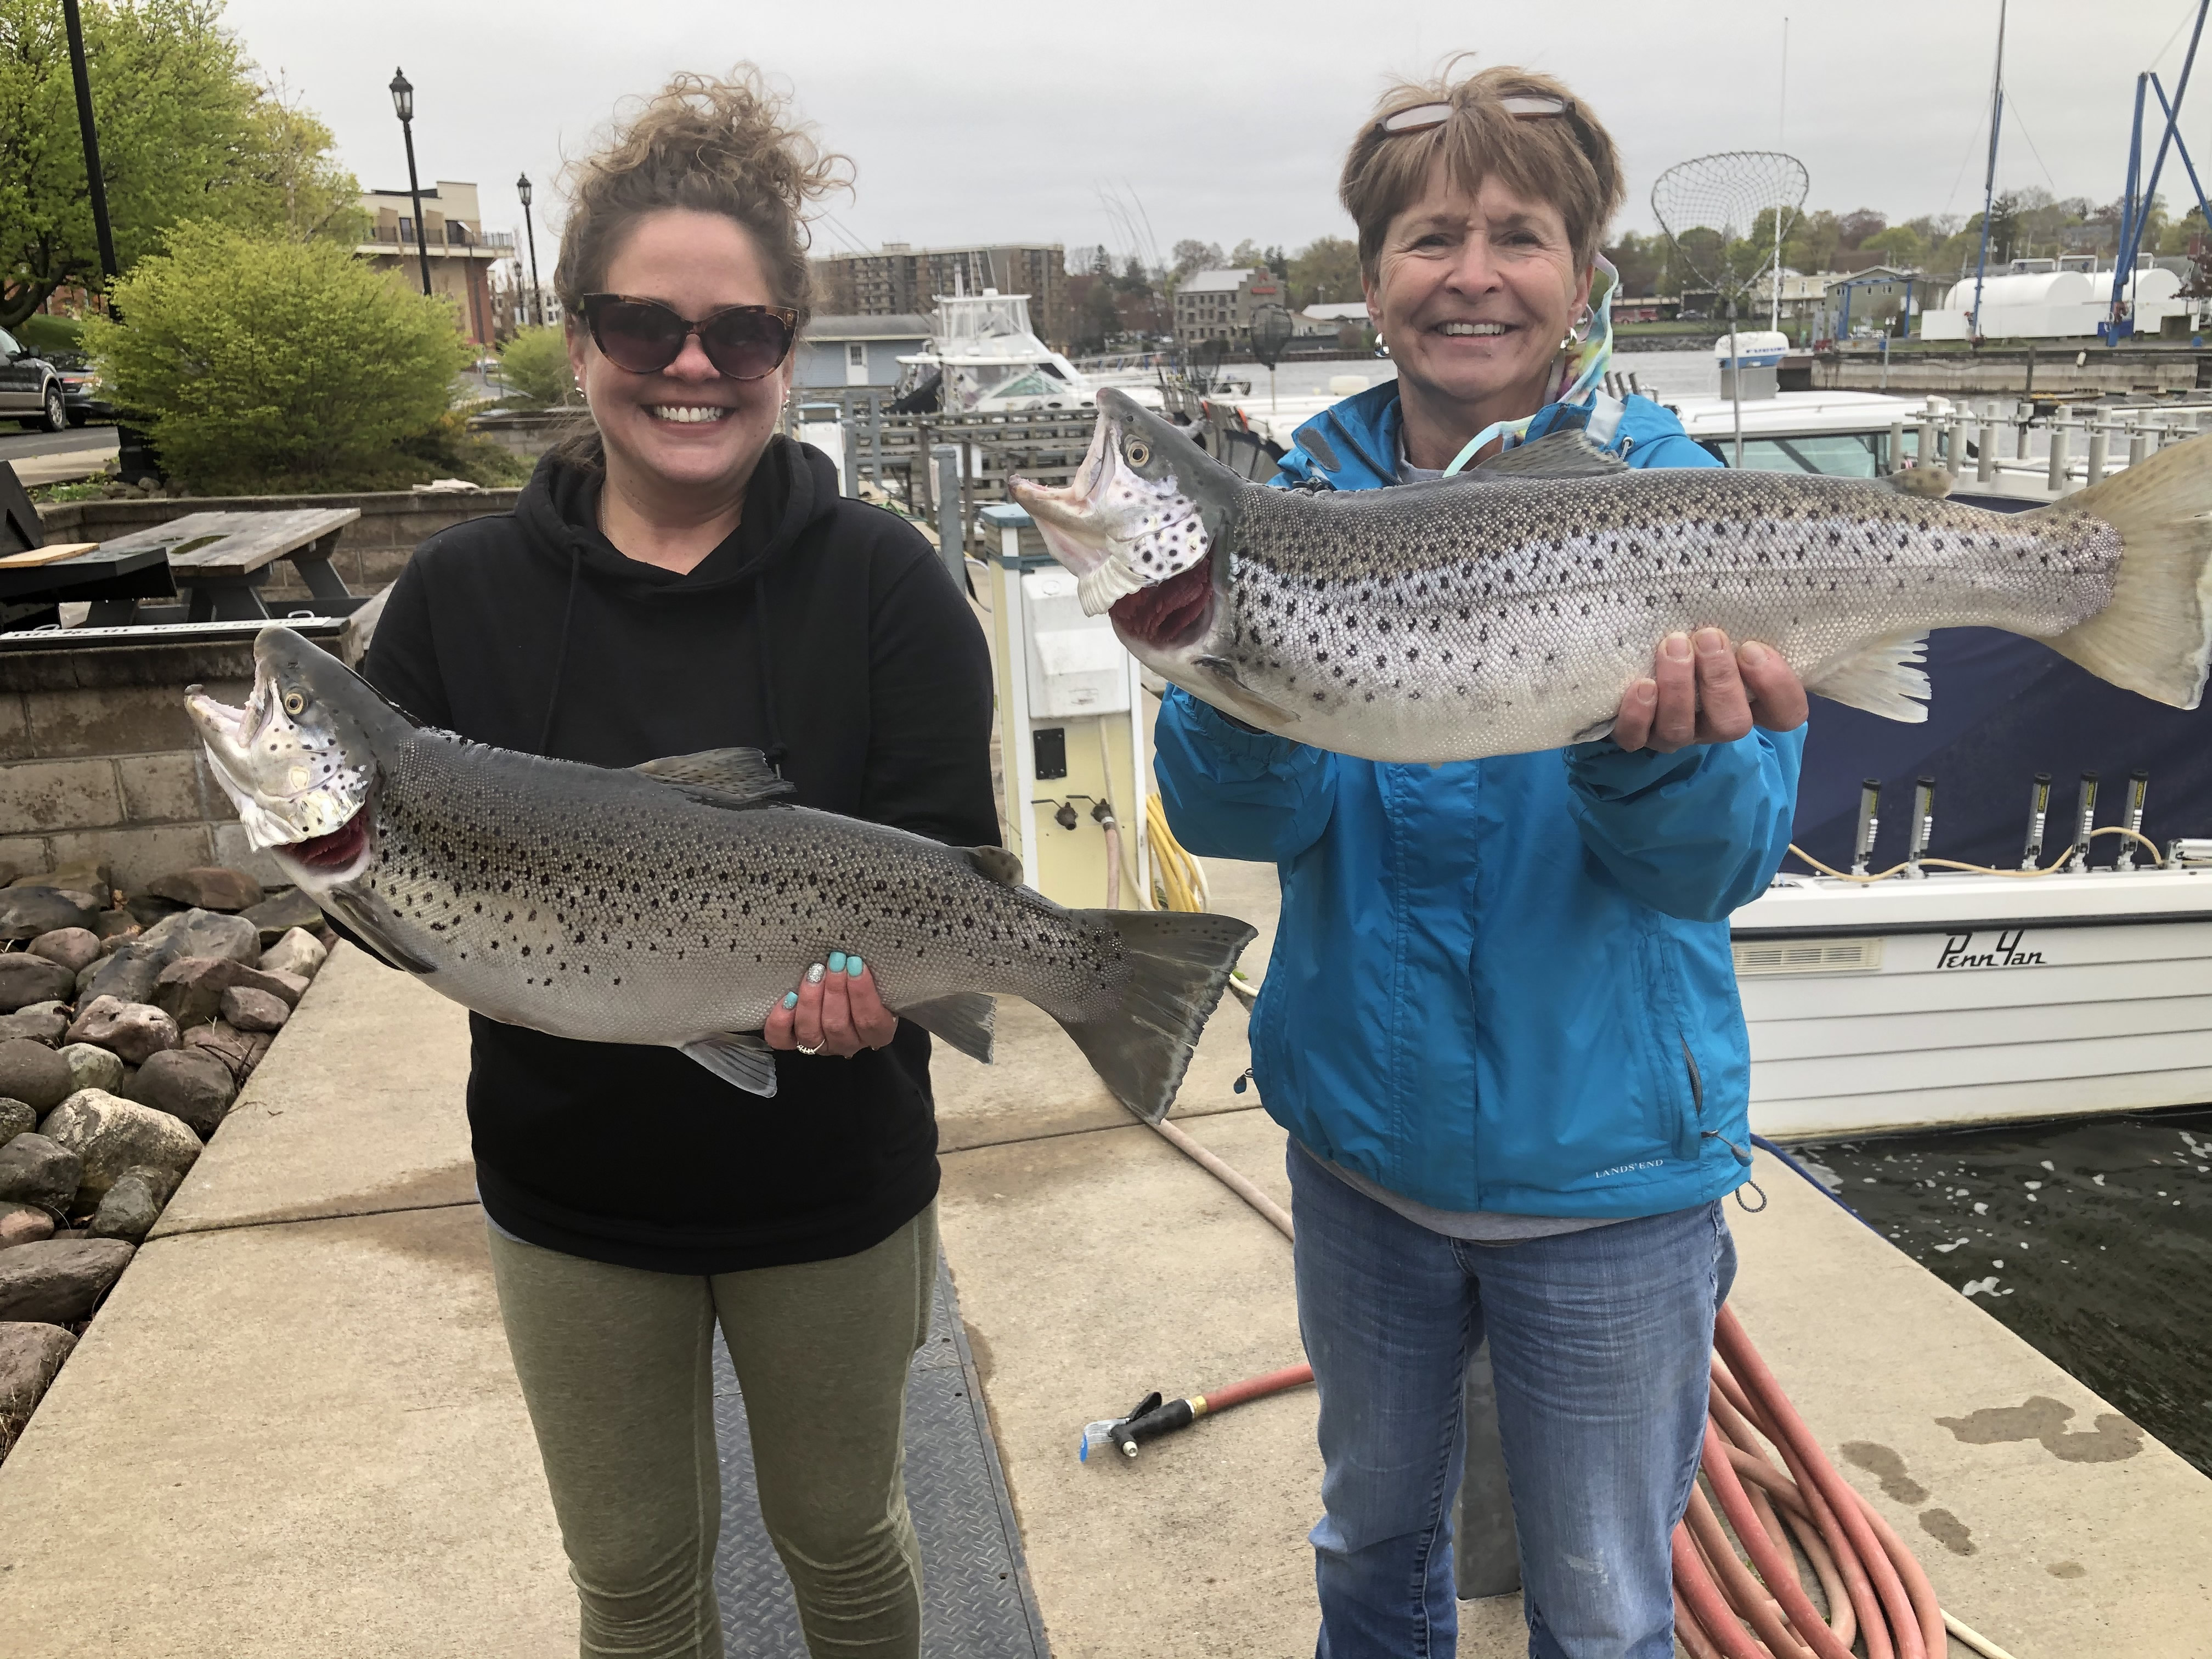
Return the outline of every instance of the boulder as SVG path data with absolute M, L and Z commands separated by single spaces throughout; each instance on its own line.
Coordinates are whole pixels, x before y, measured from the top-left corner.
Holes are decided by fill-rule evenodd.
M 298 974 L 264 969 L 264 976 L 273 983 L 271 988 L 286 1001 L 289 1006 L 295 1008 L 309 986 L 311 981 Z
M 39 1114 L 23 1102 L 0 1097 L 0 1146 L 3 1146 L 18 1135 L 31 1132 L 35 1128 Z
M 323 915 L 317 904 L 302 890 L 295 887 L 282 890 L 244 912 L 245 918 L 256 923 L 264 950 L 275 945 L 283 935 L 294 929 L 318 928 L 324 925 Z
M 75 994 L 76 970 L 41 957 L 19 952 L 0 955 L 0 1014 L 15 1012 L 27 1005 L 71 999 Z
M 0 1255 L 0 1322 L 29 1321 L 61 1325 L 85 1317 L 119 1276 L 135 1253 L 134 1246 L 116 1239 L 55 1239 L 18 1246 Z
M 212 1135 L 236 1097 L 239 1085 L 223 1058 L 204 1048 L 186 1048 L 155 1054 L 147 1061 L 121 1092 L 125 1097 L 176 1116 L 204 1140 Z
M 264 902 L 264 893 L 261 884 L 250 875 L 225 867 L 195 867 L 160 877 L 146 884 L 146 893 L 195 908 L 227 913 L 244 911 Z
M 72 1089 L 70 1068 L 50 1046 L 26 1038 L 0 1039 L 0 1097 L 21 1101 L 41 1115 L 55 1107 Z
M 100 897 L 81 891 L 46 885 L 16 885 L 0 890 L 0 941 L 26 941 L 58 929 L 88 927 L 105 905 Z
M 140 928 L 139 920 L 126 909 L 111 909 L 101 912 L 91 925 L 92 930 L 102 941 L 104 948 L 109 948 L 107 942 L 112 939 L 119 939 L 136 933 Z
M 187 908 L 175 902 L 144 893 L 131 895 L 125 901 L 124 908 L 140 927 L 149 927 L 169 916 L 181 913 Z
M 25 1038 L 51 1048 L 58 1043 L 70 1021 L 64 1004 L 57 1001 L 33 1005 L 13 1014 L 0 1015 L 0 1041 Z
M 180 1120 L 167 1113 L 94 1088 L 74 1093 L 44 1120 L 40 1133 L 82 1158 L 83 1173 L 77 1194 L 80 1203 L 100 1199 L 125 1170 L 140 1164 L 173 1172 L 180 1179 L 204 1150 L 199 1139 Z
M 290 1012 L 290 1005 L 282 997 L 270 991 L 237 984 L 222 992 L 219 1012 L 222 1020 L 245 1032 L 274 1032 L 283 1028 Z
M 128 1065 L 143 1065 L 152 1054 L 179 1046 L 179 1033 L 175 1021 L 165 1011 L 147 1004 L 125 1001 L 105 994 L 86 1004 L 65 1035 L 70 1043 L 91 1043 L 108 1049 Z
M 156 986 L 152 1000 L 170 1013 L 182 1030 L 217 1018 L 223 998 L 234 988 L 250 988 L 281 1000 L 288 1011 L 295 997 L 288 994 L 284 981 L 227 957 L 191 957 L 178 958 L 164 968 Z
M 76 992 L 80 1006 L 106 996 L 132 1003 L 149 1002 L 162 969 L 176 955 L 173 946 L 149 945 L 143 938 L 130 940 L 80 975 Z
M 166 917 L 147 928 L 141 943 L 154 947 L 168 947 L 168 959 L 188 956 L 226 957 L 248 965 L 256 964 L 262 951 L 258 927 L 243 917 L 192 908 Z
M 272 1039 L 267 1033 L 246 1033 L 220 1020 L 212 1024 L 196 1027 L 185 1036 L 185 1047 L 204 1049 L 221 1058 L 240 1084 L 265 1053 Z
M 121 1238 L 135 1244 L 143 1240 L 174 1191 L 179 1179 L 163 1170 L 150 1166 L 136 1166 L 123 1172 L 102 1199 L 88 1231 L 94 1238 Z
M 328 956 L 327 947 L 303 928 L 295 928 L 288 932 L 260 957 L 258 965 L 266 972 L 297 975 L 304 979 L 312 979 Z
M 0 1250 L 23 1243 L 40 1242 L 54 1235 L 55 1223 L 52 1215 L 42 1206 L 0 1200 Z
M 110 866 L 105 860 L 91 858 L 64 862 L 42 876 L 21 878 L 12 885 L 41 885 L 89 893 L 104 898 L 112 891 Z
M 11 1446 L 21 1434 L 42 1397 L 78 1340 L 75 1334 L 55 1324 L 28 1322 L 0 1322 L 0 1447 Z
M 16 1135 L 0 1146 L 0 1199 L 12 1203 L 31 1205 L 52 1212 L 65 1213 L 77 1195 L 82 1174 L 82 1159 L 77 1152 L 39 1133 L 26 1133 Z
M 55 930 L 34 938 L 28 945 L 29 953 L 58 963 L 75 973 L 99 957 L 100 938 L 91 929 L 82 926 Z
M 57 1052 L 70 1069 L 73 1082 L 70 1093 L 86 1088 L 97 1088 L 119 1093 L 127 1071 L 124 1061 L 112 1052 L 88 1042 L 76 1042 L 61 1047 Z

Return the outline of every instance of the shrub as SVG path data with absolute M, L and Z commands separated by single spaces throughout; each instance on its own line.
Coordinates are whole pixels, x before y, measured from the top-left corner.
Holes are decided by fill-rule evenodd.
M 117 402 L 149 426 L 166 466 L 198 494 L 391 487 L 403 444 L 428 434 L 450 410 L 453 381 L 471 356 L 449 301 L 418 295 L 335 243 L 260 240 L 220 228 L 188 222 L 171 229 L 164 252 L 141 259 L 117 285 L 113 300 L 123 320 L 88 319 L 84 337 Z M 410 483 L 430 474 L 420 460 L 411 462 Z
M 508 340 L 500 353 L 501 374 L 509 391 L 508 406 L 544 409 L 574 402 L 575 393 L 563 331 L 556 325 L 522 329 Z

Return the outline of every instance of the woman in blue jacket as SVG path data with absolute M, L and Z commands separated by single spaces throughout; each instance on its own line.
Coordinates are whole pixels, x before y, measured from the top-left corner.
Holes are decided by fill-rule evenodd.
M 1650 675 L 1628 686 L 1611 738 L 1556 751 L 1437 766 L 1370 763 L 1255 732 L 1174 689 L 1157 725 L 1158 772 L 1174 830 L 1194 852 L 1279 865 L 1282 921 L 1252 1029 L 1255 1078 L 1268 1111 L 1290 1131 L 1301 1328 L 1319 1386 L 1325 1516 L 1313 1531 L 1324 1659 L 1450 1655 L 1455 1638 L 1449 1510 L 1462 1462 L 1462 1380 L 1472 1350 L 1488 1337 L 1519 1534 L 1532 1654 L 1542 1659 L 1664 1659 L 1673 1652 L 1668 1536 L 1685 1508 L 1703 1433 L 1712 1322 L 1734 1265 L 1720 1201 L 1748 1172 L 1747 1055 L 1725 919 L 1767 884 L 1787 846 L 1806 708 L 1803 690 L 1776 652 L 1707 629 L 1662 642 Z M 1456 82 L 1396 88 L 1350 149 L 1340 193 L 1357 225 L 1368 303 L 1399 374 L 1303 426 L 1280 483 L 1364 489 L 1434 477 L 1507 445 L 1575 424 L 1636 466 L 1716 465 L 1656 404 L 1598 396 L 1613 274 L 1595 247 L 1621 194 L 1612 141 L 1554 80 L 1503 67 Z

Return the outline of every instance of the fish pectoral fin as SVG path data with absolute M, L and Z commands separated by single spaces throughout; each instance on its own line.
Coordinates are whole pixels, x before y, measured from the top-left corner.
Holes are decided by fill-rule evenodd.
M 774 1097 L 777 1091 L 777 1073 L 774 1053 L 757 1032 L 722 1033 L 678 1045 L 680 1051 L 719 1078 L 744 1091 L 763 1097 Z
M 993 1063 L 996 999 L 988 994 L 974 993 L 954 994 L 894 1010 L 899 1017 L 917 1024 L 964 1054 L 983 1064 Z
M 1296 713 L 1285 709 L 1256 693 L 1244 683 L 1234 662 L 1218 656 L 1201 656 L 1195 659 L 1194 666 L 1206 675 L 1217 692 L 1206 701 L 1231 702 L 1237 713 L 1256 721 L 1285 724 L 1295 723 L 1299 718 Z
M 761 750 L 749 747 L 731 747 L 655 759 L 629 769 L 637 774 L 668 786 L 701 803 L 732 810 L 747 810 L 775 804 L 795 793 L 795 786 L 779 775 Z
M 436 971 L 435 965 L 397 945 L 383 919 L 357 896 L 334 889 L 322 902 L 323 908 L 389 965 L 410 974 L 423 975 Z
M 1887 636 L 1872 641 L 1850 654 L 1820 668 L 1817 678 L 1806 680 L 1806 689 L 1840 703 L 1884 717 L 1908 723 L 1923 723 L 1929 718 L 1925 701 L 1931 692 L 1927 675 L 1916 665 L 1925 660 L 1926 633 Z
M 994 882 L 1009 886 L 1020 885 L 1023 877 L 1022 860 L 1018 855 L 1002 847 L 980 846 L 959 850 L 976 872 Z
M 1495 477 L 1561 478 L 1607 476 L 1629 471 L 1628 463 L 1591 441 L 1584 431 L 1578 428 L 1553 434 L 1509 449 L 1468 471 Z

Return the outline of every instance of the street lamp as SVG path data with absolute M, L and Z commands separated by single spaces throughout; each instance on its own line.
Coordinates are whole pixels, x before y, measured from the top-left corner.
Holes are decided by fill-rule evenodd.
M 426 298 L 433 293 L 416 166 L 411 139 L 411 120 L 413 111 L 413 87 L 398 68 L 389 87 L 397 116 L 402 125 L 405 147 L 422 290 Z
M 532 199 L 532 185 L 526 172 L 518 177 L 517 189 L 526 221 L 526 232 L 530 253 L 533 311 L 535 322 L 542 326 L 544 321 L 534 240 L 534 227 L 530 211 Z

